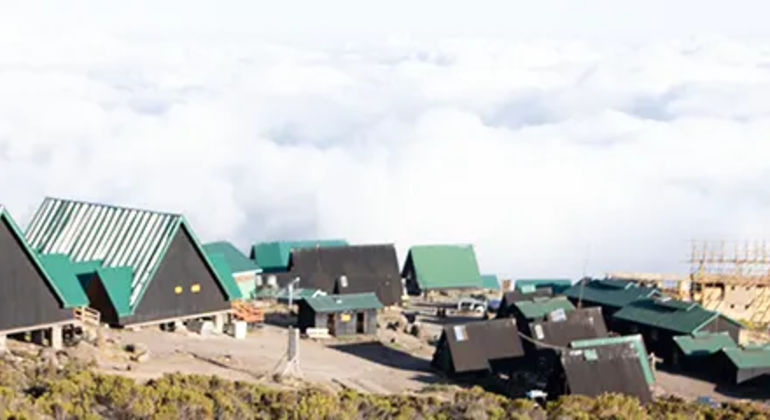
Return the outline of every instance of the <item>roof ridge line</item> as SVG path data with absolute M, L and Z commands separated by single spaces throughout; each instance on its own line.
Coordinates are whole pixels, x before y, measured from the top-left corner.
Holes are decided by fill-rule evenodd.
M 154 210 L 132 206 L 102 203 L 89 200 L 84 200 L 51 196 L 46 196 L 43 201 L 43 203 L 51 201 L 82 204 L 99 207 L 125 210 L 132 211 L 162 215 L 177 217 L 184 217 L 183 213 L 170 212 Z

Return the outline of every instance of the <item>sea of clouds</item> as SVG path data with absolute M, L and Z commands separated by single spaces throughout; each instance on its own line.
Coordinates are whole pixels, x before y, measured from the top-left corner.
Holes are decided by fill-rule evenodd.
M 219 37 L 86 29 L 30 31 L 21 25 L 0 28 L 0 200 L 24 226 L 46 195 L 185 213 L 202 241 L 228 239 L 245 249 L 250 242 L 266 239 L 345 238 L 354 243 L 397 243 L 402 259 L 410 243 L 474 243 L 483 271 L 518 277 L 580 276 L 587 260 L 588 271 L 599 275 L 606 270 L 683 271 L 691 238 L 756 238 L 770 233 L 770 48 L 717 38 L 696 38 L 631 45 L 560 40 L 458 39 L 424 42 L 407 39 L 310 45 L 273 43 L 245 36 Z

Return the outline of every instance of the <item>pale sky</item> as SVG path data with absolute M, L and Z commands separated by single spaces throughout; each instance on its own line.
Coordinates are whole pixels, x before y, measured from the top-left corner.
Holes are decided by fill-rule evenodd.
M 138 0 L 129 2 L 112 0 L 74 0 L 66 2 L 52 1 L 17 2 L 13 5 L 4 4 L 2 21 L 71 25 L 82 21 L 132 30 L 154 28 L 221 31 L 228 30 L 246 31 L 300 39 L 307 35 L 384 36 L 423 35 L 461 37 L 470 36 L 607 37 L 639 41 L 658 38 L 716 35 L 745 38 L 767 38 L 770 33 L 765 17 L 770 16 L 770 3 L 760 0 L 652 0 L 642 1 L 620 0 L 479 0 L 475 1 L 407 0 L 327 0 L 322 2 L 303 0 L 266 1 L 254 0 L 225 0 L 217 2 L 202 0 Z
M 0 4 L 0 199 L 23 226 L 46 195 L 184 213 L 203 241 L 230 240 L 243 249 L 256 240 L 345 238 L 354 243 L 396 243 L 402 259 L 412 243 L 474 243 L 484 271 L 512 277 L 579 277 L 587 257 L 591 274 L 613 271 L 683 271 L 690 239 L 770 238 L 770 29 L 768 1 L 631 1 L 587 0 L 442 2 L 431 0 L 351 1 L 50 1 Z

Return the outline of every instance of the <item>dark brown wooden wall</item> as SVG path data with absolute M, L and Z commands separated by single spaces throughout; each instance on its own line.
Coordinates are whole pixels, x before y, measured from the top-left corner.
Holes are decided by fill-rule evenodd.
M 740 328 L 736 325 L 720 316 L 716 318 L 708 324 L 702 328 L 699 332 L 727 332 L 736 343 L 739 343 Z
M 221 311 L 229 309 L 231 305 L 224 291 L 213 273 L 208 269 L 202 256 L 194 247 L 192 239 L 183 225 L 175 235 L 155 276 L 151 279 L 148 287 L 133 316 L 121 318 L 121 325 L 147 322 Z M 201 290 L 197 293 L 191 293 L 191 287 L 195 284 L 200 284 Z M 181 286 L 183 291 L 180 295 L 175 294 L 176 286 Z
M 408 295 L 416 296 L 420 295 L 422 291 L 417 281 L 414 266 L 412 259 L 411 254 L 409 254 L 403 268 L 401 275 L 402 278 L 406 279 L 406 287 Z
M 350 321 L 342 321 L 342 312 L 334 313 L 335 317 L 335 336 L 341 336 L 356 335 L 357 317 L 359 313 L 365 313 L 364 334 L 371 335 L 375 335 L 377 331 L 377 311 L 373 309 L 365 310 L 347 312 L 350 316 Z M 308 305 L 303 302 L 300 306 L 299 323 L 301 331 L 304 333 L 307 328 L 327 328 L 328 317 L 329 313 L 320 313 L 316 312 Z
M 87 295 L 89 299 L 90 307 L 100 312 L 101 322 L 106 323 L 112 326 L 118 326 L 120 322 L 116 309 L 109 297 L 100 277 L 96 274 L 92 274 L 86 290 Z
M 0 331 L 59 322 L 74 318 L 72 310 L 63 308 L 51 287 L 29 257 L 24 251 L 22 242 L 14 234 L 5 220 L 0 217 Z

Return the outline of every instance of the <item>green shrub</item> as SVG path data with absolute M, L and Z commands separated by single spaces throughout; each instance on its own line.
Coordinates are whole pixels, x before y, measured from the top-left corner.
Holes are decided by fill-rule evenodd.
M 152 420 L 175 419 L 327 419 L 353 420 L 362 419 L 447 419 L 585 420 L 596 419 L 658 420 L 770 419 L 768 409 L 755 403 L 731 403 L 720 409 L 671 397 L 660 399 L 643 408 L 635 398 L 610 393 L 596 398 L 580 396 L 566 396 L 548 404 L 545 410 L 529 400 L 516 400 L 489 393 L 480 388 L 464 389 L 447 386 L 434 386 L 414 395 L 368 395 L 346 390 L 335 393 L 313 388 L 290 391 L 283 391 L 252 383 L 235 382 L 211 376 L 173 374 L 142 384 L 117 376 L 95 373 L 91 366 L 72 362 L 60 367 L 31 358 L 17 362 L 0 361 L 0 420 L 47 419 L 129 419 Z

